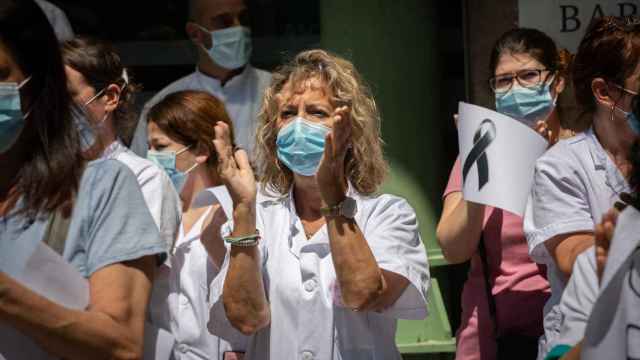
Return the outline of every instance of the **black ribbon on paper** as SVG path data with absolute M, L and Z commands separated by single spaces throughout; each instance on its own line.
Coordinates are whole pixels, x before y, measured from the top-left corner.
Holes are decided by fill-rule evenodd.
M 472 148 L 463 164 L 463 168 L 462 173 L 464 183 L 473 164 L 477 164 L 479 189 L 480 191 L 489 182 L 489 168 L 488 159 L 486 154 L 486 150 L 496 137 L 496 127 L 492 120 L 488 119 L 484 119 L 480 124 L 474 135 L 474 145 Z

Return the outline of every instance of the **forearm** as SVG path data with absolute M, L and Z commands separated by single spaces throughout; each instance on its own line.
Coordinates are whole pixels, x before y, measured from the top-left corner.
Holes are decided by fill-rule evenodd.
M 579 255 L 595 244 L 594 235 L 590 233 L 586 234 L 575 234 L 563 235 L 545 242 L 548 252 L 552 255 L 559 270 L 568 278 L 571 276 L 575 262 Z
M 437 227 L 437 239 L 442 250 L 446 260 L 451 263 L 461 263 L 469 260 L 476 250 L 478 245 L 483 226 L 485 207 L 484 205 L 466 201 L 460 195 L 456 195 L 461 197 L 449 212 L 444 211 L 440 221 Z
M 223 295 L 223 300 L 227 316 L 232 325 L 245 334 L 252 334 L 270 323 L 270 312 L 268 303 L 266 299 L 261 269 L 261 260 L 259 251 L 257 246 L 248 247 L 232 246 L 230 253 L 230 262 L 224 284 Z M 243 236 L 256 233 L 255 206 L 252 207 L 238 208 L 234 209 L 234 227 L 232 237 Z
M 360 309 L 373 301 L 383 293 L 386 286 L 380 269 L 371 249 L 355 220 L 339 216 L 326 218 L 332 257 L 344 304 L 349 308 Z
M 0 272 L 0 283 L 2 287 L 0 294 L 0 321 L 7 323 L 33 339 L 47 351 L 55 356 L 67 359 L 136 359 L 142 355 L 143 318 L 138 329 L 134 331 L 129 327 L 119 324 L 116 320 L 105 314 L 91 311 L 80 311 L 67 309 L 44 298 L 19 284 L 4 274 Z

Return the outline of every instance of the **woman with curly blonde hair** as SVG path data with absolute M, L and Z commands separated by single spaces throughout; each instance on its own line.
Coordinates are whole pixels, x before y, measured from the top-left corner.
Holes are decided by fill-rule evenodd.
M 350 62 L 321 50 L 300 52 L 290 63 L 277 70 L 266 92 L 261 113 L 257 144 L 262 186 L 257 192 L 251 167 L 243 150 L 233 151 L 227 125 L 217 123 L 215 144 L 219 157 L 220 174 L 233 200 L 233 221 L 225 224 L 221 232 L 231 247 L 221 271 L 226 274 L 215 288 L 222 291 L 222 304 L 231 323 L 245 334 L 253 334 L 248 353 L 248 358 L 281 359 L 295 357 L 306 359 L 401 359 L 394 340 L 397 318 L 421 319 L 426 316 L 426 296 L 429 280 L 426 252 L 421 240 L 414 211 L 404 199 L 389 195 L 374 195 L 384 178 L 388 166 L 383 158 L 379 114 L 371 94 Z

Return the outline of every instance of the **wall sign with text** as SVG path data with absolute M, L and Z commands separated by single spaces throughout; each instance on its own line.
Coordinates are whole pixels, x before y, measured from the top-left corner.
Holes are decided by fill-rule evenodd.
M 593 18 L 605 16 L 617 16 L 640 15 L 640 0 L 518 0 L 519 26 L 539 29 L 552 37 L 560 48 L 564 48 L 575 54 L 579 43 Z

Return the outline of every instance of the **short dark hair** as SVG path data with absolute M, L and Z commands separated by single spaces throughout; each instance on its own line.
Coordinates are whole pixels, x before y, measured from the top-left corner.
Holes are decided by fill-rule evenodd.
M 2 0 L 0 4 L 0 39 L 8 49 L 22 71 L 32 78 L 23 90 L 31 101 L 27 122 L 19 141 L 29 145 L 29 153 L 18 174 L 2 174 L 2 176 L 16 176 L 18 190 L 24 200 L 24 212 L 33 217 L 40 213 L 49 213 L 68 203 L 77 191 L 83 162 L 77 127 L 73 120 L 71 113 L 72 100 L 66 86 L 66 77 L 61 57 L 58 41 L 50 24 L 40 7 L 32 0 Z
M 501 56 L 506 53 L 511 54 L 527 54 L 542 64 L 548 69 L 558 71 L 564 76 L 566 68 L 554 41 L 545 33 L 535 29 L 527 28 L 517 28 L 505 32 L 496 42 L 491 53 L 489 65 L 491 76 L 494 74 L 499 62 Z
M 62 46 L 62 54 L 64 63 L 82 75 L 91 87 L 97 92 L 112 84 L 116 84 L 121 88 L 120 101 L 114 113 L 114 124 L 117 135 L 128 147 L 131 143 L 137 124 L 137 114 L 134 110 L 135 96 L 140 87 L 134 83 L 131 74 L 127 71 L 127 80 L 123 76 L 125 69 L 118 54 L 111 44 L 91 37 L 81 36 L 65 42 Z

